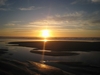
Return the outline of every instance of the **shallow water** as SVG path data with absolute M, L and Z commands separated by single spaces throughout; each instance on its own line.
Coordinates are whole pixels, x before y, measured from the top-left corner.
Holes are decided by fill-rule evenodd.
M 55 66 L 62 69 L 65 67 L 67 66 L 65 65 L 64 65 L 56 63 L 56 62 L 60 61 L 60 62 L 64 61 L 62 62 L 81 62 L 91 65 L 99 66 L 100 68 L 100 52 L 98 51 L 88 51 L 90 52 L 82 51 L 70 51 L 74 53 L 79 53 L 79 55 L 75 55 L 71 56 L 72 55 L 68 56 L 48 56 L 44 55 L 44 59 L 45 63 Z M 42 55 L 34 53 L 29 52 L 35 48 L 26 47 L 16 46 L 12 46 L 8 44 L 8 42 L 15 41 L 30 41 L 28 40 L 23 40 L 19 39 L 21 40 L 17 39 L 16 40 L 14 39 L 9 39 L 11 40 L 7 39 L 6 40 L 4 39 L 0 39 L 0 49 L 4 48 L 9 50 L 8 51 L 7 53 L 2 55 L 2 57 L 12 59 L 23 61 L 31 61 L 29 60 L 33 61 L 40 62 L 42 57 Z

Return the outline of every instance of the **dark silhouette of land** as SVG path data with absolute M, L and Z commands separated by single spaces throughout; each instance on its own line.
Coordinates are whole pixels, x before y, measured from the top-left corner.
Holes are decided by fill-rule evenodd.
M 73 56 L 81 54 L 79 53 L 71 52 L 59 51 L 55 51 L 47 52 L 45 51 L 44 55 L 51 56 Z M 33 53 L 42 54 L 43 52 L 44 51 L 32 50 L 29 52 Z
M 88 42 L 74 41 L 47 41 L 46 44 L 45 50 L 46 48 L 46 50 L 57 51 L 100 51 L 100 42 Z M 21 46 L 30 47 L 39 49 L 43 49 L 43 41 L 22 41 L 20 42 L 9 42 L 9 44 L 15 44 Z

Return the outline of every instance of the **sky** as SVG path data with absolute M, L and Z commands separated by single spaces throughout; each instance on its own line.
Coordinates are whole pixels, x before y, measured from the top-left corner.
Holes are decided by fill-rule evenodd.
M 41 37 L 41 31 L 47 28 L 49 31 L 50 29 L 50 37 L 100 37 L 100 0 L 0 0 L 0 36 L 15 36 L 20 37 L 18 36 L 31 37 Z

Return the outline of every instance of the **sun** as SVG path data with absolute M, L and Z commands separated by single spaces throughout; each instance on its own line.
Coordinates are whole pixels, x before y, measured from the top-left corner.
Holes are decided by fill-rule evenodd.
M 46 38 L 50 36 L 50 31 L 46 29 L 44 30 L 42 30 L 42 35 L 45 39 Z

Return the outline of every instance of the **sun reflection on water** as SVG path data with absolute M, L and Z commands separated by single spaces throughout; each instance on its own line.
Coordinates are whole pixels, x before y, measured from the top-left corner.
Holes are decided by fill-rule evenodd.
M 44 38 L 43 43 L 43 48 L 42 52 L 43 50 L 42 55 L 41 62 L 43 65 L 44 61 L 44 55 L 45 51 L 46 43 L 48 40 L 46 39 L 50 36 L 50 32 L 47 28 L 43 30 L 42 31 L 42 37 Z

